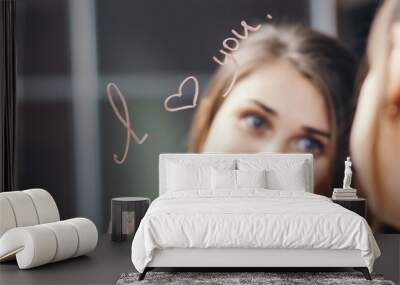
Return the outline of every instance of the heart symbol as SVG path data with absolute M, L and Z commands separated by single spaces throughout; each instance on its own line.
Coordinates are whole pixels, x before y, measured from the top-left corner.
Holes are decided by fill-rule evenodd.
M 199 92 L 199 83 L 196 77 L 194 76 L 190 76 L 186 78 L 181 82 L 181 83 L 178 90 L 178 93 L 168 96 L 164 102 L 164 106 L 167 111 L 172 112 L 188 109 L 197 107 L 196 106 Z M 193 80 L 195 89 L 195 95 L 194 93 L 192 104 L 179 107 L 172 108 L 168 106 L 169 101 L 174 98 L 179 98 L 183 96 L 182 91 L 183 87 L 189 80 Z

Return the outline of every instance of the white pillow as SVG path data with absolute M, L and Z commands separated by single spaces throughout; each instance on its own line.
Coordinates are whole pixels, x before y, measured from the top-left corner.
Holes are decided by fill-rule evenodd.
M 263 159 L 239 159 L 238 162 L 238 169 L 243 170 L 259 170 L 266 169 L 267 183 L 267 189 L 279 190 L 302 191 L 306 191 L 308 183 L 306 176 L 306 171 L 309 171 L 304 160 L 285 160 Z
M 174 163 L 169 163 L 167 171 L 168 175 L 167 180 L 167 189 L 173 191 L 181 191 L 197 189 L 210 189 L 210 167 L 206 167 L 186 166 Z
M 211 168 L 211 186 L 213 190 L 238 190 L 242 188 L 266 188 L 267 184 L 266 177 L 266 170 L 252 170 L 248 171 L 244 170 L 233 170 L 219 169 Z
M 237 187 L 238 189 L 243 188 L 267 188 L 267 172 L 264 168 L 263 170 L 236 170 L 236 177 Z
M 200 190 L 211 190 L 211 168 L 222 169 L 234 169 L 236 164 L 235 160 L 226 160 L 224 159 L 211 161 L 206 159 L 202 160 L 190 159 L 171 159 L 166 162 L 166 190 L 169 191 Z
M 227 189 L 232 190 L 236 189 L 236 170 L 222 169 L 211 168 L 211 188 L 214 190 L 223 189 Z
M 307 183 L 305 173 L 305 162 L 300 162 L 302 163 L 293 164 L 293 167 L 291 167 L 282 171 L 278 169 L 274 169 L 267 172 L 268 188 L 273 189 L 279 190 L 302 191 L 306 191 Z

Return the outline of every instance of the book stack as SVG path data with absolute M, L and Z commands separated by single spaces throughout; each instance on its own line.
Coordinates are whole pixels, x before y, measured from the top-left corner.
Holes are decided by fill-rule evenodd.
M 353 188 L 346 189 L 340 188 L 334 188 L 332 199 L 336 199 L 341 200 L 346 199 L 350 200 L 353 199 L 357 199 L 357 190 Z

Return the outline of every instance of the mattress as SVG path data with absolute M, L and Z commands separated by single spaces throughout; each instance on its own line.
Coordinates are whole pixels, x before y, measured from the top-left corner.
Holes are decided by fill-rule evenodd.
M 201 249 L 216 248 L 277 249 L 308 249 L 359 250 L 367 267 L 372 271 L 374 260 L 381 254 L 368 224 L 364 218 L 332 202 L 328 198 L 308 192 L 255 189 L 243 189 L 239 191 L 231 191 L 227 190 L 215 192 L 194 190 L 167 192 L 155 200 L 142 220 L 132 243 L 132 261 L 136 269 L 141 273 L 152 259 L 156 249 L 181 248 L 196 248 Z

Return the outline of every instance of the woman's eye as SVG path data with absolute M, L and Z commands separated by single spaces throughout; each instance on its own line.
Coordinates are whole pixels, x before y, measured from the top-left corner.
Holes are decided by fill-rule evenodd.
M 254 115 L 248 115 L 243 118 L 247 126 L 256 130 L 261 130 L 265 128 L 267 126 L 266 121 L 264 118 L 258 115 L 252 114 Z
M 324 145 L 319 141 L 313 138 L 310 138 L 306 137 L 304 138 L 300 138 L 297 142 L 297 147 L 299 152 L 312 153 L 315 155 L 317 155 L 321 154 L 324 150 Z

